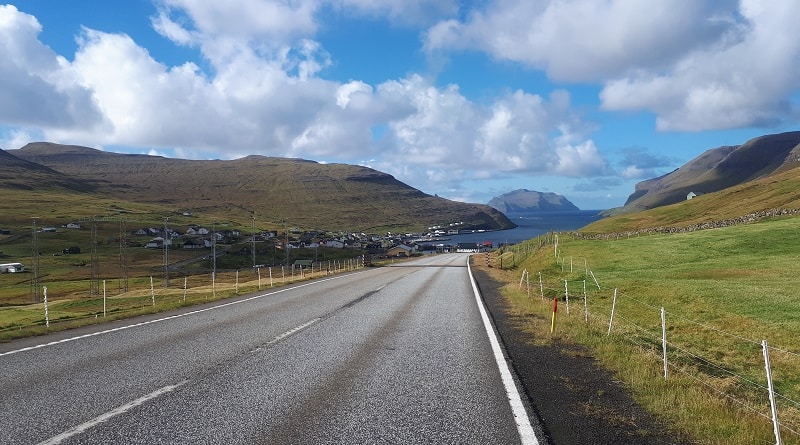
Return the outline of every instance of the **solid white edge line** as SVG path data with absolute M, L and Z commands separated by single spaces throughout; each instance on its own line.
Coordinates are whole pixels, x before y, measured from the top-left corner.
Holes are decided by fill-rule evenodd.
M 0 353 L 0 357 L 13 354 L 37 349 L 45 347 L 82 339 L 120 331 L 132 328 L 189 316 L 246 302 L 308 286 L 353 275 L 362 272 L 356 272 L 350 274 L 321 279 L 287 288 L 281 289 L 271 292 L 250 297 L 240 300 L 225 303 L 206 308 L 183 313 L 167 317 L 142 322 L 73 337 L 63 339 L 47 343 L 40 344 L 6 352 Z
M 469 263 L 469 257 L 467 257 L 467 265 L 469 276 L 473 290 L 485 329 L 488 335 L 507 395 L 517 427 L 522 445 L 540 445 L 532 426 L 527 412 L 519 394 L 517 387 L 494 330 L 482 300 Z
M 118 415 L 123 414 L 132 409 L 164 394 L 174 390 L 188 382 L 188 379 L 174 385 L 170 385 L 159 389 L 153 392 L 107 412 L 73 428 L 38 444 L 39 445 L 56 445 L 72 437 L 82 433 L 97 425 L 106 421 Z

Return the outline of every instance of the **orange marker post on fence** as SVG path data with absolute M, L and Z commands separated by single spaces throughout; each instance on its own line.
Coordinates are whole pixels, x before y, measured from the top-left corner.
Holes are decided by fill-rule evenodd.
M 553 307 L 552 311 L 551 328 L 551 334 L 554 333 L 556 319 L 557 309 L 557 298 L 553 298 Z

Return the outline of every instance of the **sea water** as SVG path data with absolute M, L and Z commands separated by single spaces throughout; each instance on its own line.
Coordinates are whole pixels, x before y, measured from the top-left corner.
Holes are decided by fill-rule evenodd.
M 602 218 L 600 214 L 603 210 L 581 210 L 577 211 L 562 212 L 558 211 L 530 213 L 506 214 L 518 227 L 509 230 L 478 232 L 455 235 L 448 235 L 449 240 L 445 244 L 470 243 L 481 243 L 489 240 L 496 247 L 502 244 L 515 244 L 533 238 L 551 231 L 567 231 L 576 230 Z

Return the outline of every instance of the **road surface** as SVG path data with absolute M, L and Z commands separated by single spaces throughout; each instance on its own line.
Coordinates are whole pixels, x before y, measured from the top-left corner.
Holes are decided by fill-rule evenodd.
M 207 306 L 8 343 L 0 345 L 0 444 L 158 443 L 214 444 L 433 443 L 538 444 L 517 390 L 473 290 L 465 254 L 436 255 L 390 267 L 371 269 L 261 292 Z

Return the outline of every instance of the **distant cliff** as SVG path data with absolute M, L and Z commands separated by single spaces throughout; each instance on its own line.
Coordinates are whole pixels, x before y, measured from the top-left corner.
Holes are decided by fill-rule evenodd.
M 800 131 L 795 131 L 758 137 L 736 146 L 724 146 L 708 150 L 676 170 L 659 177 L 639 182 L 623 207 L 616 209 L 616 213 L 625 213 L 650 209 L 685 201 L 689 192 L 698 195 L 715 192 L 797 167 L 800 163 Z
M 577 211 L 581 210 L 563 196 L 558 194 L 549 192 L 545 193 L 523 189 L 519 189 L 493 198 L 488 202 L 489 206 L 498 210 L 504 213 L 524 213 L 554 211 Z

